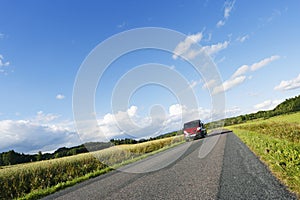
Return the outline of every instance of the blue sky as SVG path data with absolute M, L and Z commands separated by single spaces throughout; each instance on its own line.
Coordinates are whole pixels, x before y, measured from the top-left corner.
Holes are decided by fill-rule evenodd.
M 300 89 L 300 74 L 299 47 L 300 24 L 299 1 L 215 1 L 211 0 L 197 1 L 107 1 L 25 1 L 1 0 L 0 25 L 0 89 L 1 93 L 0 120 L 0 152 L 14 149 L 21 152 L 51 151 L 59 147 L 79 144 L 92 138 L 77 134 L 73 119 L 72 100 L 73 88 L 77 73 L 83 61 L 96 46 L 113 35 L 136 28 L 157 27 L 171 29 L 185 34 L 196 43 L 202 46 L 215 64 L 223 81 L 222 87 L 225 91 L 225 110 L 228 117 L 273 108 L 285 99 L 299 95 Z M 95 97 L 96 116 L 100 126 L 107 137 L 121 137 L 124 132 L 113 122 L 113 118 L 123 120 L 126 113 L 142 128 L 129 133 L 136 138 L 145 137 L 179 129 L 183 122 L 177 117 L 184 115 L 194 118 L 196 112 L 205 121 L 211 121 L 211 96 L 202 77 L 183 59 L 175 59 L 173 53 L 154 50 L 145 50 L 130 53 L 121 57 L 110 66 L 99 83 Z M 160 63 L 169 67 L 186 78 L 198 101 L 199 106 L 198 110 L 188 110 L 186 105 L 182 105 L 168 89 L 155 84 L 142 87 L 135 91 L 128 101 L 128 109 L 113 113 L 111 106 L 112 91 L 122 76 L 138 66 L 147 63 Z M 161 121 L 150 117 L 149 113 L 154 110 L 166 117 Z M 218 85 L 213 85 L 211 91 L 217 92 Z

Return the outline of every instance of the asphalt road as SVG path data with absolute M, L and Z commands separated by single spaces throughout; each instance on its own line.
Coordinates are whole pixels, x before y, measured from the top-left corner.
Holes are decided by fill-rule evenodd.
M 243 199 L 296 199 L 268 170 L 250 150 L 231 132 L 228 131 L 222 134 L 215 133 L 204 139 L 198 140 L 184 144 L 160 153 L 106 174 L 79 184 L 56 193 L 45 198 L 46 199 L 112 199 L 116 200 L 137 199 L 149 200 L 158 199 Z

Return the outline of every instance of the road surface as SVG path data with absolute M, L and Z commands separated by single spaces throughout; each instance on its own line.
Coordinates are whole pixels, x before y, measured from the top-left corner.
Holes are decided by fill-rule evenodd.
M 71 187 L 44 198 L 49 199 L 108 199 L 120 200 L 133 199 L 151 200 L 156 199 L 243 199 L 296 199 L 268 170 L 250 150 L 231 132 L 226 131 L 222 134 L 216 133 L 208 136 L 207 138 L 186 143 L 142 160 L 106 174 Z

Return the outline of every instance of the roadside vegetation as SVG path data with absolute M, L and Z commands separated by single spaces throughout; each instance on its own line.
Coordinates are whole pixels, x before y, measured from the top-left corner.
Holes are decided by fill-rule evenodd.
M 218 121 L 211 122 L 207 124 L 206 125 L 208 129 L 212 129 L 216 127 L 223 126 L 221 125 L 227 126 L 244 123 L 249 121 L 267 119 L 271 117 L 277 116 L 294 113 L 300 111 L 300 95 L 287 99 L 272 110 L 264 111 L 259 111 L 255 113 L 247 114 L 234 117 L 228 118 Z M 299 120 L 298 122 L 295 123 L 299 123 Z
M 160 135 L 156 137 L 151 137 L 148 139 L 143 139 L 137 140 L 129 138 L 119 139 L 111 139 L 110 142 L 91 142 L 85 143 L 77 146 L 66 148 L 68 147 L 62 147 L 58 149 L 52 153 L 45 153 L 39 152 L 36 154 L 27 154 L 15 152 L 14 150 L 8 150 L 10 151 L 0 153 L 0 167 L 5 166 L 19 164 L 32 162 L 60 158 L 68 156 L 78 155 L 78 154 L 97 151 L 117 145 L 130 144 L 136 144 L 155 140 L 174 136 L 182 134 L 181 130 L 176 131 Z
M 300 197 L 300 122 L 300 112 L 291 114 L 278 116 L 266 119 L 254 120 L 241 124 L 225 127 L 233 131 L 256 155 L 267 165 L 274 175 L 286 185 L 289 189 Z
M 0 199 L 37 199 L 55 192 L 61 189 L 104 173 L 128 163 L 132 162 L 173 146 L 184 142 L 183 136 L 181 135 L 136 144 L 126 145 L 120 145 L 89 153 L 84 153 L 77 155 L 43 161 L 29 163 L 9 166 L 0 167 L 0 181 L 1 185 L 0 190 Z

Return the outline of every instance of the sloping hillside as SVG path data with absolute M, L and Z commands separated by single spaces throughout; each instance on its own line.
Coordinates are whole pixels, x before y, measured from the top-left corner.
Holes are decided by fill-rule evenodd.
M 293 98 L 287 99 L 272 110 L 266 111 L 261 111 L 254 113 L 242 115 L 235 117 L 228 118 L 224 120 L 224 124 L 225 126 L 243 123 L 248 121 L 251 120 L 262 118 L 262 119 L 266 119 L 275 116 L 292 113 L 300 111 L 300 95 L 294 97 Z M 215 124 L 221 124 L 218 122 L 213 122 L 211 123 L 207 123 L 208 127 L 214 127 Z

